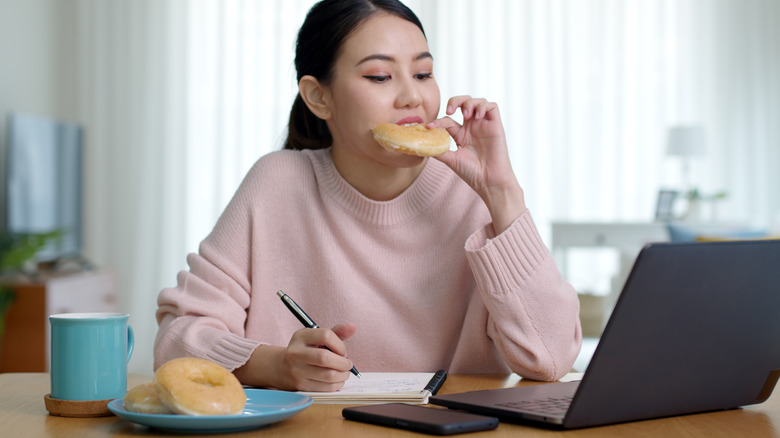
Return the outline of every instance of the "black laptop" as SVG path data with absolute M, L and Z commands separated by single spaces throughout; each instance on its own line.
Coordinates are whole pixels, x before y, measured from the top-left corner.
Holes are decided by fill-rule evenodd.
M 581 381 L 479 391 L 431 397 L 430 403 L 498 417 L 502 420 L 554 424 L 564 428 L 577 428 L 735 408 L 763 402 L 769 397 L 780 375 L 780 240 L 651 244 L 642 249 L 636 260 L 595 352 Z

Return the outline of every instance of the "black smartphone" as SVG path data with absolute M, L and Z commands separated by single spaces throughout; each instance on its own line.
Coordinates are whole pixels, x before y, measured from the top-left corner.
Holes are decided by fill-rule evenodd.
M 497 418 L 468 413 L 460 411 L 399 403 L 385 403 L 387 404 L 369 405 L 343 408 L 342 414 L 346 419 L 438 435 L 446 435 L 495 429 L 499 422 Z

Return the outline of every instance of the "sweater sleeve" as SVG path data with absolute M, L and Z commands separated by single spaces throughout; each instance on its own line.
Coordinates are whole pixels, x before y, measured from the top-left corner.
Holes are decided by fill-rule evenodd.
M 243 182 L 210 233 L 201 244 L 198 253 L 188 255 L 189 270 L 179 272 L 176 287 L 163 289 L 158 296 L 156 316 L 158 327 L 154 350 L 154 369 L 169 360 L 178 357 L 198 357 L 211 360 L 231 370 L 238 368 L 247 361 L 260 342 L 247 338 L 245 331 L 247 312 L 251 302 L 251 262 L 253 219 L 252 200 L 256 185 L 256 175 L 260 173 L 257 164 Z
M 495 237 L 491 224 L 477 231 L 466 241 L 466 253 L 484 303 L 489 314 L 487 332 L 505 361 L 513 372 L 527 378 L 546 381 L 556 380 L 569 372 L 580 350 L 582 337 L 579 316 L 579 300 L 572 286 L 563 279 L 556 266 L 552 255 L 541 239 L 529 212 L 525 212 L 509 228 Z
M 211 360 L 231 370 L 238 368 L 246 362 L 259 343 L 244 337 L 244 325 L 246 318 L 246 309 L 249 305 L 249 293 L 219 267 L 211 262 L 200 254 L 192 254 L 187 257 L 191 270 L 179 272 L 177 287 L 164 289 L 158 296 L 158 307 L 156 315 L 159 327 L 155 341 L 154 362 L 155 370 L 168 360 L 178 357 L 198 357 Z

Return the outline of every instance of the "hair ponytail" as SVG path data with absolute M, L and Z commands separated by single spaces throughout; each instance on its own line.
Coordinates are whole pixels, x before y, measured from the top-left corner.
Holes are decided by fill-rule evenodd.
M 310 111 L 300 94 L 299 93 L 296 97 L 291 110 L 288 127 L 288 135 L 284 145 L 284 149 L 298 150 L 309 149 L 323 149 L 331 146 L 332 140 L 330 132 L 325 121 L 319 118 Z

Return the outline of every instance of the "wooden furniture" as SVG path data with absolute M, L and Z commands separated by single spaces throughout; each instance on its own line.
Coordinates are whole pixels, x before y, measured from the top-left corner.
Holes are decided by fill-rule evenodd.
M 743 436 L 754 437 L 780 437 L 780 395 L 775 394 L 765 403 L 740 409 L 651 420 L 569 431 L 554 430 L 502 422 L 496 430 L 463 435 L 471 437 L 561 437 L 565 438 L 586 437 L 624 437 L 631 436 L 654 437 L 706 437 L 710 438 Z M 64 436 L 94 437 L 167 436 L 172 434 L 136 425 L 116 417 L 88 418 L 70 418 L 50 416 L 45 409 L 43 396 L 50 391 L 49 375 L 44 373 L 0 373 L 0 426 L 3 436 L 59 437 Z M 416 433 L 344 420 L 340 412 L 345 405 L 333 405 L 315 404 L 287 420 L 254 431 L 214 435 L 219 437 L 246 436 L 253 434 L 265 437 L 284 437 L 311 436 L 323 437 L 410 436 L 424 436 Z M 539 383 L 522 381 L 515 375 L 450 375 L 441 390 L 441 394 Z M 129 387 L 152 380 L 150 376 L 132 374 L 127 378 Z
M 18 281 L 12 285 L 16 297 L 6 316 L 5 332 L 0 343 L 0 372 L 44 372 L 49 370 L 49 328 L 48 315 L 59 313 L 82 312 L 115 312 L 117 308 L 117 287 L 113 271 L 96 270 L 98 271 L 83 271 L 61 275 L 48 275 L 36 280 Z

